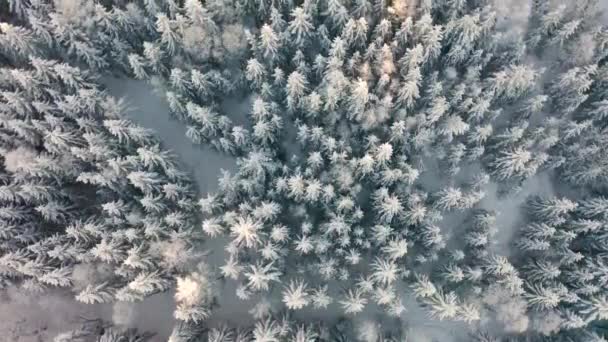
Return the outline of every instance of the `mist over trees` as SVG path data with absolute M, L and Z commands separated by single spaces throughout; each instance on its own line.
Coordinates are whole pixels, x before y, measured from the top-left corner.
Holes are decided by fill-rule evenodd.
M 67 303 L 112 309 L 114 313 L 81 319 L 75 329 L 56 334 L 55 342 L 167 341 L 171 342 L 456 341 L 542 341 L 599 342 L 608 340 L 608 14 L 603 0 L 183 0 L 53 0 L 8 0 L 0 4 L 0 298 L 58 296 Z M 171 332 L 133 324 L 137 304 L 150 303 L 152 296 L 165 296 L 173 304 L 145 307 L 174 326 Z M 145 104 L 135 116 L 133 103 Z

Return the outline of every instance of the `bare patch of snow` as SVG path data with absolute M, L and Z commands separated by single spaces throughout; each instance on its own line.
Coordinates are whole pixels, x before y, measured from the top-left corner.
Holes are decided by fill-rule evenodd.
M 518 192 L 504 196 L 499 195 L 498 190 L 498 184 L 491 182 L 484 189 L 486 195 L 480 203 L 481 208 L 496 211 L 496 222 L 498 231 L 493 240 L 493 245 L 494 252 L 507 256 L 511 254 L 510 243 L 522 219 L 522 208 L 527 198 L 531 195 L 550 196 L 554 195 L 554 189 L 550 177 L 548 173 L 540 173 L 525 181 L 521 188 Z
M 117 98 L 124 98 L 133 109 L 125 114 L 129 118 L 143 127 L 153 129 L 166 149 L 172 150 L 179 158 L 186 170 L 192 173 L 201 193 L 214 192 L 217 188 L 218 178 L 221 169 L 230 170 L 236 170 L 236 162 L 234 158 L 213 150 L 209 147 L 194 145 L 185 135 L 185 128 L 183 124 L 171 118 L 169 106 L 165 100 L 156 94 L 151 86 L 142 81 L 129 79 L 105 78 L 103 82 L 109 94 Z

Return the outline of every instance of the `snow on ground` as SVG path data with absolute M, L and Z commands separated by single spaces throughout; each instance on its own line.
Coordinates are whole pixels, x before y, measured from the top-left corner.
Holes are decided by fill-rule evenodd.
M 222 100 L 219 107 L 223 115 L 227 115 L 231 119 L 234 124 L 249 128 L 250 124 L 248 117 L 249 112 L 252 106 L 253 100 L 255 96 L 254 94 L 239 94 L 232 96 L 228 96 Z
M 554 195 L 553 187 L 549 173 L 540 173 L 525 181 L 521 188 L 518 192 L 503 197 L 498 195 L 498 188 L 497 184 L 492 182 L 488 184 L 484 190 L 487 193 L 480 203 L 480 207 L 487 210 L 492 210 L 496 211 L 496 223 L 499 230 L 493 239 L 493 245 L 494 251 L 502 255 L 508 256 L 512 253 L 511 242 L 513 237 L 519 227 L 524 212 L 522 207 L 529 196 L 536 195 L 547 197 Z
M 90 318 L 107 317 L 111 311 L 111 306 L 89 305 L 76 302 L 71 294 L 58 291 L 50 291 L 42 296 L 25 292 L 21 289 L 9 288 L 0 295 L 0 342 L 44 342 L 51 341 L 58 333 L 78 328 L 81 318 Z
M 171 332 L 174 322 L 172 315 L 174 308 L 173 291 L 153 295 L 138 303 L 122 303 L 89 305 L 77 302 L 71 292 L 52 289 L 42 294 L 29 293 L 19 288 L 11 287 L 1 293 L 0 298 L 0 342 L 49 342 L 60 333 L 80 328 L 84 320 L 102 319 L 120 326 L 134 328 L 143 331 L 156 333 L 149 342 L 161 342 L 166 341 Z
M 171 117 L 168 103 L 160 96 L 154 92 L 152 87 L 143 81 L 130 79 L 104 78 L 102 82 L 107 88 L 109 95 L 119 98 L 125 98 L 128 106 L 133 109 L 126 113 L 127 117 L 143 127 L 153 129 L 165 148 L 176 154 L 186 170 L 192 173 L 201 193 L 211 192 L 217 189 L 218 179 L 221 169 L 230 170 L 236 170 L 235 159 L 205 146 L 195 145 L 185 136 L 186 127 L 182 123 Z M 237 110 L 245 110 L 249 108 L 241 101 L 229 107 L 235 111 L 234 116 L 243 117 Z

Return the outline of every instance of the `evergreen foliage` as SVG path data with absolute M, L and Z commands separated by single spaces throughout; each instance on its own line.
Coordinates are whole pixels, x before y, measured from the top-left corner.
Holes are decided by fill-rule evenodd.
M 1 9 L 0 42 L 0 287 L 36 291 L 63 288 L 83 303 L 137 302 L 157 293 L 173 291 L 176 325 L 168 341 L 414 341 L 416 310 L 425 310 L 429 320 L 450 321 L 466 333 L 462 341 L 601 341 L 608 337 L 602 323 L 608 318 L 607 282 L 608 172 L 607 138 L 608 98 L 608 28 L 602 23 L 601 0 L 561 1 L 530 1 L 524 30 L 514 28 L 496 0 L 327 0 L 281 1 L 259 0 L 26 1 L 12 0 Z M 108 95 L 103 80 L 111 75 L 136 79 L 152 84 L 168 103 L 173 118 L 185 125 L 185 135 L 195 145 L 206 146 L 236 159 L 236 171 L 222 171 L 216 192 L 201 195 L 175 155 L 148 129 L 129 120 L 125 103 Z M 56 341 L 145 341 L 148 335 L 87 326 L 57 337 Z M 259 302 L 250 311 L 257 322 L 240 330 L 213 317 L 227 296 L 246 303 Z M 241 118 L 224 104 L 234 98 L 247 98 L 247 117 Z M 332 312 L 332 322 L 298 316 L 320 317 L 322 312 Z M 541 178 L 551 189 L 533 190 Z M 521 195 L 512 212 L 501 212 Z

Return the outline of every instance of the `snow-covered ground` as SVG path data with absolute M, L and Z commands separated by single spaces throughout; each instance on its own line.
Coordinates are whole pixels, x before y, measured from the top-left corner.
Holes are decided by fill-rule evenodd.
M 50 291 L 42 295 L 27 293 L 20 289 L 10 288 L 0 296 L 0 342 L 43 342 L 51 341 L 58 333 L 80 327 L 79 323 L 82 318 L 96 318 L 111 316 L 112 306 L 88 305 L 76 302 L 71 294 L 57 291 Z
M 0 298 L 0 342 L 49 342 L 60 333 L 79 328 L 84 320 L 102 319 L 106 321 L 112 321 L 116 324 L 135 328 L 139 330 L 156 333 L 149 342 L 164 342 L 170 334 L 174 323 L 172 315 L 174 308 L 173 293 L 169 292 L 151 296 L 139 303 L 124 303 L 96 305 L 88 305 L 77 302 L 72 293 L 56 290 L 51 290 L 43 294 L 26 293 L 16 288 L 9 288 Z
M 537 195 L 547 197 L 554 195 L 553 186 L 550 177 L 548 173 L 540 173 L 524 182 L 520 191 L 503 197 L 498 195 L 498 188 L 497 184 L 492 182 L 487 185 L 484 190 L 486 194 L 480 203 L 480 207 L 484 209 L 496 212 L 496 223 L 498 231 L 492 242 L 493 251 L 501 255 L 508 256 L 512 253 L 511 241 L 513 237 L 523 220 L 523 206 L 527 198 L 532 195 Z
M 153 129 L 163 144 L 165 148 L 174 152 L 182 163 L 185 170 L 191 172 L 198 186 L 200 193 L 212 192 L 217 188 L 218 178 L 221 169 L 232 170 L 236 169 L 235 159 L 203 146 L 193 144 L 185 135 L 186 128 L 182 123 L 171 117 L 168 103 L 162 97 L 155 93 L 152 87 L 144 82 L 132 79 L 104 78 L 102 82 L 107 88 L 107 92 L 115 98 L 124 98 L 131 110 L 126 113 L 127 117 L 143 127 Z M 237 104 L 228 108 L 241 110 L 245 110 L 249 107 Z

